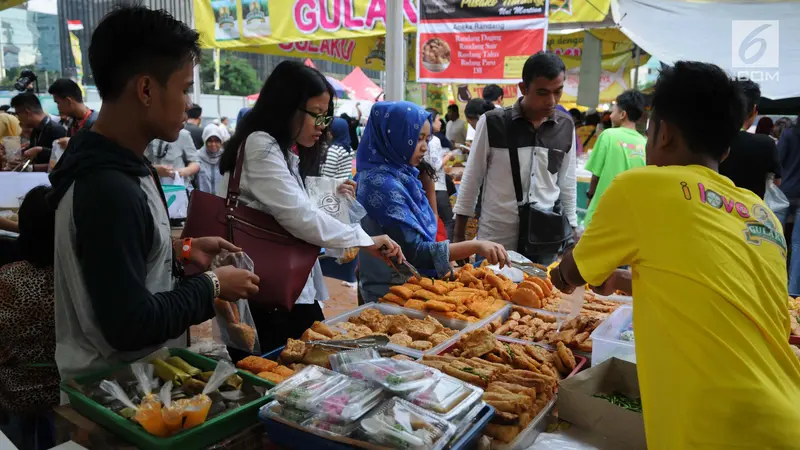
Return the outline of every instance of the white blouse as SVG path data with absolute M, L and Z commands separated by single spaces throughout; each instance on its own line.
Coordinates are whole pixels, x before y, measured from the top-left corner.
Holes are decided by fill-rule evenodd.
M 281 226 L 297 238 L 320 247 L 338 249 L 373 245 L 373 239 L 357 224 L 344 224 L 317 208 L 306 192 L 299 174 L 299 157 L 291 152 L 286 159 L 276 140 L 265 132 L 254 132 L 247 138 L 244 150 L 246 152 L 240 184 L 240 201 L 252 208 L 260 210 L 274 217 Z M 296 304 L 311 304 L 315 301 L 325 301 L 328 296 L 320 266 L 317 261 Z M 217 195 L 226 197 L 231 172 L 227 172 L 217 190 Z

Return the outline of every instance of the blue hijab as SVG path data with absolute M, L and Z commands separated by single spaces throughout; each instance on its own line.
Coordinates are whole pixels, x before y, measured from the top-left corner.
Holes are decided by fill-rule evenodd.
M 337 117 L 332 120 L 330 127 L 330 131 L 332 135 L 332 139 L 329 144 L 332 145 L 337 145 L 346 149 L 352 151 L 350 134 L 349 131 L 349 124 L 345 119 Z
M 436 218 L 418 178 L 419 170 L 408 164 L 416 148 L 420 132 L 425 122 L 431 123 L 431 116 L 424 109 L 410 102 L 380 102 L 373 105 L 356 157 L 358 177 L 357 199 L 365 208 L 370 217 L 384 227 L 400 227 L 406 229 L 411 228 L 419 233 L 426 242 L 435 242 L 437 227 Z

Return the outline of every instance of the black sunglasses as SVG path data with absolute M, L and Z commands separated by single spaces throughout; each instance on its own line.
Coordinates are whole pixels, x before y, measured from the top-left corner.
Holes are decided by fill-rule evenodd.
M 303 108 L 299 108 L 299 110 L 308 114 L 314 118 L 314 122 L 315 126 L 322 127 L 328 127 L 332 122 L 334 118 L 333 116 L 329 116 L 324 113 L 316 114 Z

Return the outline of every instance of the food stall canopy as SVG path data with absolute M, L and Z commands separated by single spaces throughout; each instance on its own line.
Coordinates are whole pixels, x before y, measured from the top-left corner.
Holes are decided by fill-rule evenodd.
M 26 2 L 28 0 L 0 0 L 0 11 L 3 10 L 19 5 Z
M 234 0 L 210 0 L 194 0 L 195 25 L 200 34 L 200 43 L 203 48 L 216 48 L 243 51 L 257 51 L 272 54 L 278 44 L 284 44 L 282 51 L 309 52 L 300 56 L 320 59 L 320 54 L 356 52 L 365 53 L 360 47 L 372 46 L 382 52 L 387 6 L 387 0 L 284 0 L 277 2 L 262 0 L 242 2 Z M 567 23 L 576 24 L 599 23 L 604 21 L 608 15 L 611 0 L 551 0 L 549 4 L 549 23 L 554 24 Z M 418 3 L 414 0 L 396 0 L 403 2 L 404 33 L 415 34 L 418 20 Z M 329 41 L 324 48 L 310 47 L 308 41 Z M 263 47 L 274 47 L 267 52 Z M 293 43 L 300 45 L 285 45 Z
M 373 82 L 360 68 L 356 67 L 353 71 L 342 80 L 341 83 L 343 85 L 352 92 L 351 98 L 358 100 L 364 100 L 375 101 L 382 92 L 382 89 Z
M 800 96 L 800 26 L 800 1 L 764 1 L 746 0 L 723 2 L 699 2 L 684 0 L 612 0 L 612 17 L 624 33 L 647 52 L 668 65 L 680 60 L 693 60 L 714 63 L 736 77 L 746 77 L 760 84 L 762 96 L 775 100 Z

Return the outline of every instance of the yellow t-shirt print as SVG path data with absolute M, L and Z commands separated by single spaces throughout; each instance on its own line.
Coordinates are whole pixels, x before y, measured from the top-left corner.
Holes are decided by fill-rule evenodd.
M 737 214 L 744 220 L 745 227 L 743 231 L 747 242 L 754 245 L 760 245 L 764 241 L 774 244 L 781 250 L 782 255 L 786 257 L 787 246 L 778 221 L 768 208 L 760 201 L 749 208 L 743 203 L 731 198 L 727 198 L 711 189 L 707 189 L 703 183 L 699 182 L 697 186 L 700 202 L 718 209 Z M 681 186 L 686 186 L 687 182 L 681 182 Z M 686 196 L 686 188 L 684 188 L 684 196 Z
M 703 166 L 646 167 L 619 173 L 600 199 L 593 219 L 573 252 L 581 275 L 591 284 L 601 284 L 617 266 L 631 265 L 633 280 L 637 365 L 649 449 L 755 449 L 800 448 L 800 363 L 788 344 L 789 324 L 787 301 L 786 245 L 779 222 L 759 197 L 749 191 L 737 188 L 729 179 Z

